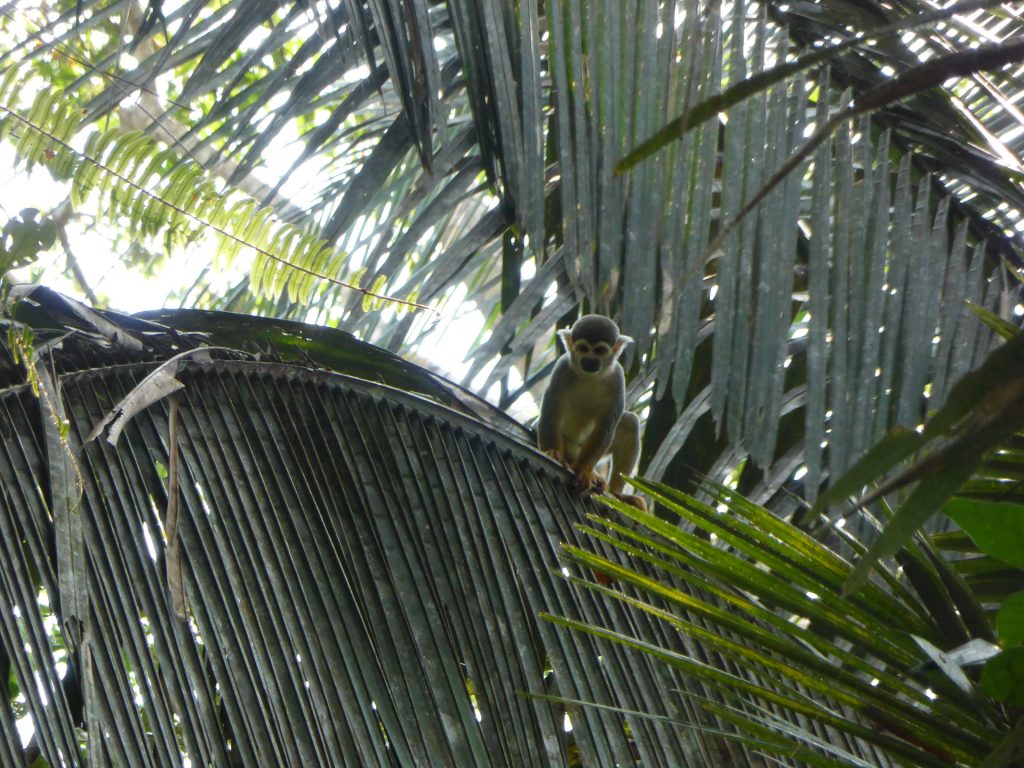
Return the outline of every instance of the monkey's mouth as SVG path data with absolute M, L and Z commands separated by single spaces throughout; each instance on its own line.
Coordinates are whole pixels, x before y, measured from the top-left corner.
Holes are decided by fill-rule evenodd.
M 599 371 L 601 364 L 600 360 L 595 358 L 585 358 L 580 359 L 580 366 L 586 373 L 595 373 Z

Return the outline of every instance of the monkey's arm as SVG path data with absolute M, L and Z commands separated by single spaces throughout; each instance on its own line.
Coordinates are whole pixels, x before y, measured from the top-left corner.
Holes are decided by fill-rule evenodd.
M 538 425 L 538 445 L 540 449 L 560 462 L 564 463 L 564 447 L 560 416 L 565 406 L 561 401 L 559 393 L 565 388 L 565 384 L 562 380 L 567 373 L 571 373 L 565 360 L 561 357 L 556 363 L 549 386 L 542 400 Z
M 611 382 L 606 409 L 600 414 L 593 430 L 581 448 L 573 466 L 576 476 L 575 484 L 578 490 L 586 493 L 593 485 L 601 492 L 604 488 L 604 480 L 593 473 L 594 467 L 600 459 L 608 453 L 616 437 L 616 432 L 624 411 L 624 383 L 620 380 Z
M 571 468 L 575 471 L 575 486 L 578 491 L 585 493 L 593 488 L 600 492 L 604 490 L 605 482 L 603 478 L 594 473 L 594 468 L 597 463 L 605 454 L 611 443 L 611 438 L 605 439 L 596 432 L 583 446 L 577 459 Z

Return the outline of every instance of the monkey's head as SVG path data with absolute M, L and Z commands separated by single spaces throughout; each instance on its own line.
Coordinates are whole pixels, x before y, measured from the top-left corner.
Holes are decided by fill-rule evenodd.
M 566 350 L 570 355 L 573 367 L 582 374 L 598 376 L 610 369 L 626 345 L 633 340 L 629 337 L 620 334 L 618 327 L 611 319 L 600 315 L 590 314 L 582 317 L 569 329 L 558 330 L 558 334 Z

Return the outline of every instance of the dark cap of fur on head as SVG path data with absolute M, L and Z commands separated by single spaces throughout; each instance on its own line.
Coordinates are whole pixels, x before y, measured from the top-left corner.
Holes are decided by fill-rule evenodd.
M 611 346 L 620 336 L 618 327 L 612 320 L 604 316 L 595 314 L 589 314 L 577 319 L 572 328 L 572 336 L 573 342 L 582 339 L 592 343 L 604 342 Z

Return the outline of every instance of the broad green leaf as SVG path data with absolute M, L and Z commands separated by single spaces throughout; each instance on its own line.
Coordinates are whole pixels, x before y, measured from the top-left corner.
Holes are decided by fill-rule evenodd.
M 981 551 L 1018 568 L 1024 568 L 1024 506 L 1016 504 L 963 499 L 957 498 L 946 504 L 943 511 L 968 533 Z
M 1024 592 L 1018 592 L 1004 601 L 996 616 L 996 623 L 999 639 L 1004 647 L 1024 645 Z
M 997 700 L 1004 702 L 1013 707 L 1024 707 L 1024 647 L 1015 647 L 1006 650 L 985 664 L 981 677 L 981 686 L 985 693 Z
M 1010 412 L 1020 404 L 1020 396 L 1024 383 L 1024 333 L 1019 333 L 988 354 L 981 366 L 964 376 L 952 389 L 944 406 L 931 417 L 925 426 L 924 435 L 928 439 L 946 435 L 958 425 L 970 418 L 975 423 L 984 423 L 984 416 L 994 417 L 995 426 L 1004 425 L 1012 431 L 1021 418 L 1017 413 L 1014 422 L 1007 424 L 1005 418 L 995 415 L 1002 411 Z
M 56 222 L 49 216 L 38 219 L 40 211 L 33 208 L 25 208 L 5 225 L 0 236 L 0 275 L 11 269 L 27 265 L 33 262 L 40 251 L 48 250 L 55 242 L 57 233 Z

